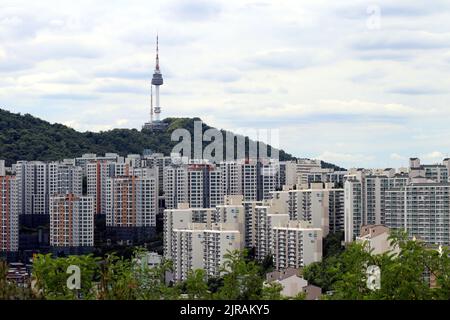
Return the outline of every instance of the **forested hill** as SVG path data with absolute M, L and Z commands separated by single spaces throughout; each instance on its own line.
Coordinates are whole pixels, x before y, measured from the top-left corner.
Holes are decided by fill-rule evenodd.
M 27 114 L 15 114 L 0 108 L 0 159 L 4 159 L 8 165 L 19 160 L 61 160 L 67 158 L 79 157 L 85 153 L 103 154 L 108 152 L 117 153 L 121 155 L 134 154 L 141 154 L 145 148 L 156 152 L 168 155 L 177 142 L 171 142 L 171 134 L 175 129 L 184 128 L 193 133 L 194 122 L 200 118 L 168 118 L 162 121 L 168 123 L 168 129 L 164 132 L 141 131 L 134 129 L 116 129 L 97 133 L 91 132 L 79 132 L 61 124 L 53 124 Z M 280 160 L 292 160 L 296 158 L 280 149 Z M 323 162 L 324 167 L 335 166 Z M 204 124 L 203 131 L 211 128 Z

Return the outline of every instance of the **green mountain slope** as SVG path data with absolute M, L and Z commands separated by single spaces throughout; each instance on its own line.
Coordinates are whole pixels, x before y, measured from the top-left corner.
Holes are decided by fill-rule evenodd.
M 107 152 L 117 153 L 121 155 L 132 154 L 141 154 L 145 148 L 168 155 L 177 142 L 171 142 L 171 134 L 175 129 L 184 128 L 193 133 L 194 122 L 200 118 L 168 118 L 164 120 L 168 125 L 167 131 L 159 132 L 139 131 L 135 129 L 116 129 L 99 133 L 89 132 L 80 132 L 60 124 L 53 124 L 27 114 L 15 114 L 0 108 L 0 159 L 5 159 L 8 166 L 19 160 L 61 160 L 65 158 L 79 157 L 84 153 L 90 153 L 103 154 Z M 296 158 L 280 149 L 280 160 L 292 160 Z M 203 124 L 203 130 L 208 130 L 209 126 Z M 325 162 L 323 166 L 335 166 Z

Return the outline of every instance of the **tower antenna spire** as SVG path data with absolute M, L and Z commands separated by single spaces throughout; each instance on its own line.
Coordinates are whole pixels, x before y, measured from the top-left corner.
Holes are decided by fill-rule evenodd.
M 160 71 L 159 62 L 159 36 L 157 33 L 156 49 L 156 71 Z

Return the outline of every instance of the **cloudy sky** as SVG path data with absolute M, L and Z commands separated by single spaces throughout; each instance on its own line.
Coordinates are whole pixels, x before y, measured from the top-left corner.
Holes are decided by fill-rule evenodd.
M 419 156 L 426 162 L 436 162 L 450 154 L 450 94 L 450 2 L 445 0 L 422 1 L 416 0 L 341 1 L 305 0 L 227 0 L 101 1 L 0 0 L 0 107 L 14 112 L 29 113 L 52 122 L 62 123 L 82 131 L 98 131 L 113 128 L 140 128 L 148 116 L 150 81 L 154 66 L 154 45 L 156 32 L 160 35 L 161 68 L 165 79 L 161 92 L 163 116 L 198 116 L 215 127 L 244 132 L 269 129 L 280 137 L 280 146 L 294 155 L 322 159 L 347 167 L 395 167 L 405 165 L 409 156 Z

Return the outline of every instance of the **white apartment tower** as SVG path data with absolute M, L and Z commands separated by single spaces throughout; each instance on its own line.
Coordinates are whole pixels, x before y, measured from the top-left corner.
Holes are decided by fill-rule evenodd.
M 228 161 L 226 162 L 221 162 L 220 167 L 222 178 L 222 189 L 225 195 L 238 195 L 242 194 L 242 186 L 241 171 L 241 167 L 239 163 L 235 161 Z
M 5 164 L 5 160 L 0 160 L 0 176 L 4 176 L 6 175 Z
M 163 230 L 164 238 L 164 256 L 169 259 L 173 260 L 172 253 L 172 235 L 173 230 L 177 229 L 182 230 L 188 229 L 188 226 L 193 223 L 201 223 L 205 224 L 209 226 L 213 223 L 216 216 L 215 209 L 209 208 L 189 208 L 189 206 L 186 202 L 185 204 L 180 204 L 178 209 L 168 209 L 164 210 L 164 222 Z
M 302 159 L 298 159 L 297 162 L 297 167 L 296 171 L 297 175 L 297 185 L 299 186 L 303 186 L 307 187 L 308 181 L 308 175 L 311 171 L 315 169 L 319 169 L 323 166 L 321 160 Z
M 180 203 L 186 203 L 189 201 L 188 196 L 188 189 L 189 185 L 188 178 L 188 170 L 186 166 L 182 165 L 172 165 L 174 166 L 164 167 L 164 178 L 163 187 L 165 199 L 165 205 L 167 209 L 176 209 Z
M 255 251 L 255 256 L 258 261 L 262 261 L 269 255 L 274 254 L 271 245 L 273 242 L 273 228 L 276 226 L 284 225 L 289 222 L 289 215 L 285 213 L 278 211 L 276 207 L 268 206 L 265 205 L 261 206 L 256 206 L 255 209 L 254 225 L 255 231 L 254 235 Z
M 289 268 L 293 268 L 297 269 L 308 265 L 312 263 L 321 261 L 322 257 L 322 229 L 318 228 L 312 228 L 303 222 L 297 221 L 291 221 L 283 226 L 275 226 L 273 229 L 273 237 L 271 245 L 273 249 L 274 264 L 276 270 L 283 270 Z
M 186 280 L 189 270 L 201 269 L 205 270 L 208 277 L 216 277 L 220 275 L 220 269 L 225 261 L 224 257 L 227 252 L 231 252 L 235 250 L 241 250 L 241 236 L 239 231 L 231 229 L 229 225 L 215 224 L 208 226 L 205 224 L 195 223 L 190 225 L 185 229 L 174 229 L 172 233 L 171 253 L 174 269 L 174 279 L 176 282 Z
M 258 164 L 256 160 L 246 160 L 241 166 L 242 174 L 241 172 L 242 182 L 242 193 L 244 201 L 258 201 L 258 181 L 259 169 Z
M 450 245 L 450 183 L 445 183 L 433 182 L 424 178 L 415 178 L 406 186 L 391 189 L 387 192 L 386 199 L 386 226 L 392 229 L 397 229 L 406 230 L 411 237 L 413 236 L 424 241 L 429 244 L 433 244 L 446 246 Z
M 20 214 L 39 214 L 41 215 L 49 213 L 48 207 L 49 201 L 48 170 L 48 166 L 46 163 L 34 161 L 33 162 L 19 161 L 16 165 L 16 175 L 18 191 L 18 208 Z
M 325 183 L 312 183 L 308 189 L 281 191 L 273 192 L 273 198 L 271 204 L 281 206 L 282 210 L 288 213 L 290 220 L 308 221 L 313 227 L 322 229 L 324 238 L 330 232 L 344 231 L 344 189 L 333 189 L 333 184 Z

